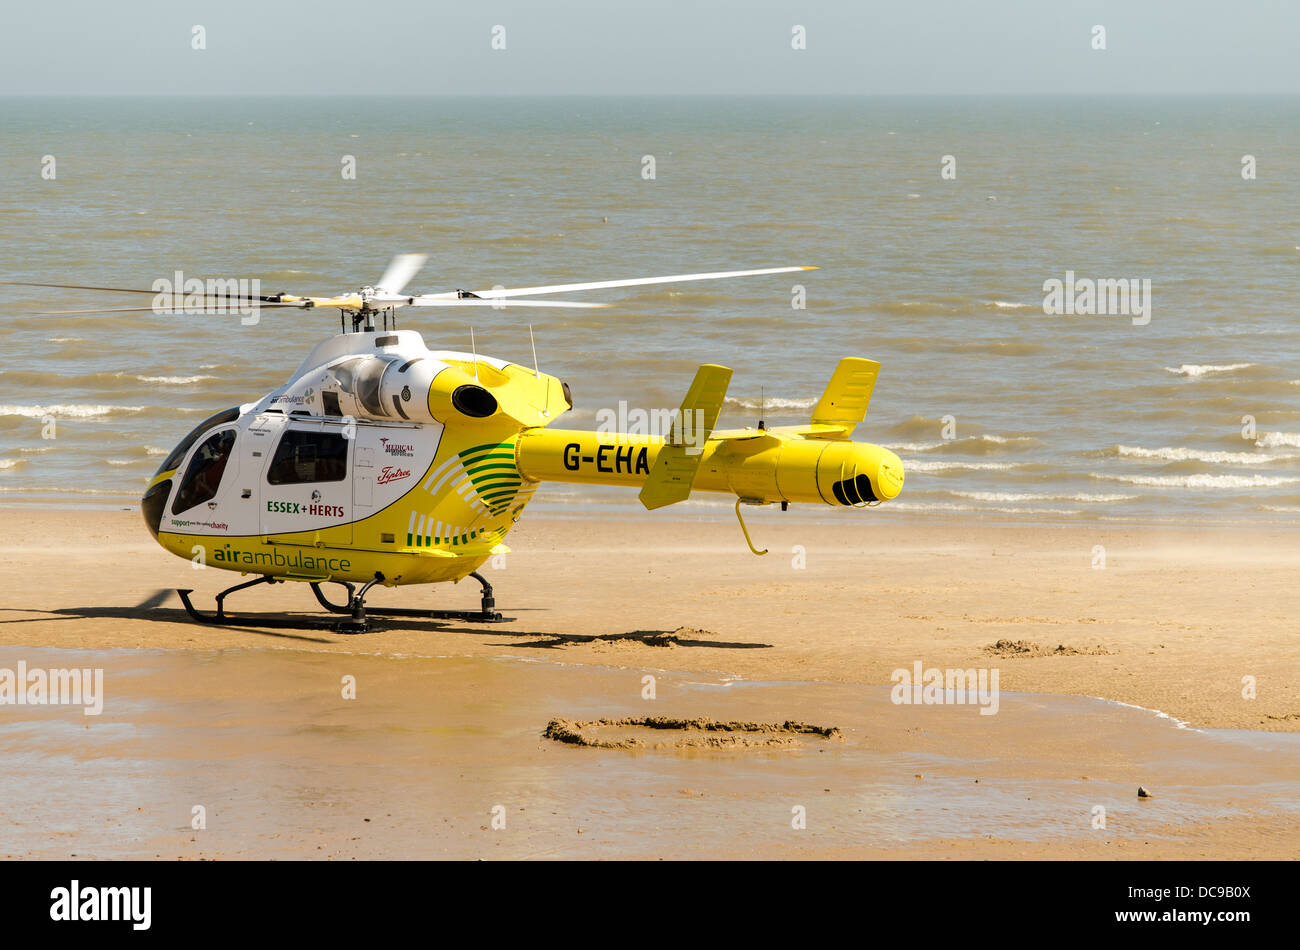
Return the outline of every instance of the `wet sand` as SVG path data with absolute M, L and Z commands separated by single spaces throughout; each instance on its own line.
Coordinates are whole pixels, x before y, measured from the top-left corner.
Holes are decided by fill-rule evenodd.
M 655 700 L 642 699 L 644 670 L 485 658 L 400 658 L 277 650 L 173 651 L 61 651 L 3 648 L 0 662 L 105 668 L 105 708 L 98 718 L 64 707 L 10 708 L 0 743 L 7 769 L 0 783 L 0 822 L 5 856 L 51 858 L 700 858 L 919 857 L 1024 855 L 1093 857 L 1210 856 L 1228 837 L 1250 857 L 1293 857 L 1300 842 L 1296 765 L 1300 736 L 1188 730 L 1148 712 L 1096 700 L 1003 693 L 998 716 L 981 717 L 973 706 L 909 707 L 892 704 L 886 688 L 836 684 L 762 683 L 695 674 L 658 673 Z M 788 745 L 721 749 L 664 743 L 674 730 L 616 727 L 608 736 L 642 735 L 647 744 L 635 750 L 581 747 L 542 737 L 552 717 L 643 717 L 713 717 L 779 724 L 790 714 L 814 714 L 837 735 L 801 734 Z M 343 698 L 344 676 L 355 677 L 355 699 Z M 205 829 L 192 828 L 195 805 L 204 807 Z M 1156 796 L 1138 801 L 1139 782 Z M 1106 827 L 1093 827 L 1101 807 Z
M 512 536 L 505 568 L 487 571 L 511 625 L 402 622 L 368 636 L 189 624 L 173 596 L 156 608 L 136 607 L 161 587 L 194 587 L 202 604 L 239 575 L 192 568 L 153 545 L 134 512 L 5 511 L 0 549 L 0 665 L 104 666 L 106 709 L 98 718 L 64 707 L 0 707 L 0 739 L 6 760 L 0 853 L 26 856 L 133 857 L 1293 857 L 1300 853 L 1300 638 L 1296 637 L 1298 549 L 1286 531 L 1085 526 L 1058 528 L 970 520 L 939 523 L 865 517 L 829 528 L 763 511 L 748 520 L 767 557 L 750 556 L 733 521 L 656 517 L 525 519 Z M 653 716 L 835 725 L 843 739 L 800 734 L 792 746 L 659 750 L 652 734 L 641 749 L 582 748 L 542 738 L 549 721 Z M 926 666 L 999 669 L 999 713 L 982 717 L 974 707 L 893 705 L 889 674 L 919 661 Z M 279 585 L 232 597 L 231 610 L 319 612 L 305 586 Z M 371 603 L 471 608 L 478 603 L 473 581 L 448 589 L 379 591 Z M 208 808 L 208 829 L 190 831 L 191 805 Z M 357 676 L 358 699 L 340 698 L 341 676 Z M 656 699 L 642 700 L 643 675 L 656 676 Z M 793 806 L 806 807 L 807 829 L 791 828 Z M 507 829 L 491 829 L 494 804 L 503 805 Z M 1094 545 L 1106 546 L 1106 568 L 1092 568 Z M 1242 677 L 1255 677 L 1256 699 L 1242 697 Z M 806 548 L 806 568 L 792 565 L 794 545 Z M 1093 828 L 1095 806 L 1106 808 L 1106 828 Z

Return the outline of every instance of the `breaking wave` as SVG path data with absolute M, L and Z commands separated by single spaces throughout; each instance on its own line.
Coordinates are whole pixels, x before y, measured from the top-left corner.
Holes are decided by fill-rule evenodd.
M 1248 476 L 1203 474 L 1159 476 L 1135 476 L 1092 473 L 1092 477 L 1102 479 L 1114 480 L 1136 485 L 1152 487 L 1204 489 L 1263 488 L 1296 483 L 1300 483 L 1300 477 L 1286 477 L 1255 475 Z
M 1298 458 L 1296 454 L 1274 455 L 1245 452 L 1207 451 L 1178 447 L 1166 447 L 1156 449 L 1119 445 L 1113 450 L 1117 456 L 1122 457 L 1168 461 L 1196 461 L 1214 464 L 1241 464 L 1248 465 L 1268 463 L 1274 461 Z
M 1140 496 L 1130 494 L 1082 493 L 1051 494 L 1000 492 L 971 492 L 951 490 L 951 495 L 978 501 L 1007 503 L 1024 502 L 1068 501 L 1079 503 L 1111 503 L 1132 500 Z
M 1210 364 L 1183 364 L 1177 368 L 1171 367 L 1165 367 L 1166 371 L 1174 374 L 1193 378 L 1215 373 L 1231 372 L 1255 366 L 1254 362 L 1218 365 Z
M 216 379 L 217 377 L 209 375 L 177 376 L 144 376 L 138 375 L 134 378 L 140 382 L 170 385 L 188 385 L 203 381 Z
M 773 397 L 764 399 L 752 398 L 726 398 L 725 403 L 729 408 L 758 409 L 770 410 L 797 409 L 804 410 L 813 408 L 819 401 L 815 398 L 800 399 L 796 398 L 777 398 Z
M 1017 463 L 939 461 L 921 460 L 905 460 L 905 469 L 910 472 L 936 472 L 954 470 L 1002 470 L 1017 467 Z
M 94 404 L 55 404 L 46 406 L 0 405 L 0 416 L 17 416 L 29 418 L 42 418 L 48 415 L 65 418 L 92 418 L 125 413 L 137 413 L 143 411 L 145 407 L 137 406 L 121 406 Z

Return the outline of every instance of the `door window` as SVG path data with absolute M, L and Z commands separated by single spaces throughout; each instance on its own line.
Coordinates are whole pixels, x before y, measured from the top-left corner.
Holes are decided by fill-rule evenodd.
M 346 478 L 348 440 L 339 432 L 301 430 L 290 429 L 283 435 L 268 470 L 267 480 L 270 485 L 282 485 L 341 481 Z

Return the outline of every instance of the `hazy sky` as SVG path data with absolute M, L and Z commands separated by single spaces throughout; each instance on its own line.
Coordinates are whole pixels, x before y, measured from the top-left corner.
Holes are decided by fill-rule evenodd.
M 644 0 L 530 0 L 526 2 L 356 0 L 72 0 L 68 2 L 4 0 L 0 7 L 0 94 L 628 94 L 739 93 L 763 94 L 1300 93 L 1300 0 L 892 0 Z M 1092 50 L 1092 27 L 1106 27 L 1106 51 Z M 791 49 L 793 26 L 806 27 L 807 49 Z M 206 50 L 191 49 L 192 27 L 206 29 Z M 491 49 L 492 29 L 504 25 L 506 49 Z

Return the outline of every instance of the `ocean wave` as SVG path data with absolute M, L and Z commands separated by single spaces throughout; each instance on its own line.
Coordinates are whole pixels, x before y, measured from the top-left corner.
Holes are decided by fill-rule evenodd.
M 1040 309 L 1042 305 L 1028 304 L 998 300 L 993 300 L 986 302 L 997 309 Z
M 16 469 L 27 464 L 28 460 L 24 459 L 0 459 L 0 471 L 7 471 Z
M 1300 477 L 1289 477 L 1254 475 L 1249 476 L 1204 474 L 1160 476 L 1136 476 L 1092 473 L 1093 478 L 1114 480 L 1141 486 L 1171 488 L 1213 489 L 1224 488 L 1264 488 L 1296 483 L 1300 483 Z
M 138 375 L 122 371 L 112 372 L 95 372 L 82 375 L 64 375 L 61 380 L 65 385 L 81 390 L 87 389 L 111 392 L 139 389 L 138 382 L 154 386 L 167 385 L 183 386 L 218 379 L 213 375 Z M 47 387 L 50 378 L 48 372 L 16 370 L 0 371 L 0 377 L 6 386 L 17 387 Z
M 217 377 L 209 375 L 177 376 L 146 376 L 138 375 L 134 378 L 140 382 L 170 385 L 188 385 L 199 382 L 216 379 Z
M 1004 436 L 988 434 L 978 434 L 957 439 L 922 442 L 902 442 L 880 443 L 883 447 L 899 453 L 948 451 L 959 454 L 987 455 L 1013 451 L 1042 444 L 1039 439 L 1029 436 Z
M 956 308 L 953 303 L 933 301 L 882 301 L 872 304 L 873 308 L 887 314 L 898 315 L 911 315 L 920 312 L 947 313 L 955 312 Z
M 1255 442 L 1256 446 L 1263 448 L 1290 447 L 1300 447 L 1300 433 L 1272 432 L 1263 435 Z
M 804 410 L 813 408 L 818 402 L 818 398 L 782 398 L 770 397 L 765 399 L 753 398 L 726 398 L 725 405 L 730 408 L 757 409 L 773 410 L 794 409 Z
M 879 443 L 880 446 L 895 452 L 927 452 L 945 446 L 947 442 L 939 441 L 941 442 L 934 442 L 916 443 L 912 442 L 890 443 Z
M 1005 436 L 990 434 L 981 434 L 952 440 L 947 443 L 954 452 L 964 452 L 980 455 L 985 455 L 1019 450 L 1042 445 L 1040 440 L 1031 436 Z
M 887 430 L 888 434 L 895 438 L 906 440 L 912 440 L 941 435 L 945 425 L 944 419 L 914 415 L 903 421 L 894 425 Z M 966 424 L 965 429 L 980 428 L 971 424 Z
M 1018 467 L 1017 463 L 975 462 L 955 461 L 910 460 L 904 459 L 904 469 L 909 472 L 936 472 L 956 470 L 1003 470 Z
M 124 413 L 139 413 L 147 407 L 135 406 L 121 406 L 94 404 L 54 404 L 45 406 L 0 405 L 0 416 L 16 416 L 30 418 L 42 418 L 46 416 L 52 416 L 64 418 L 92 418 Z
M 1163 367 L 1166 371 L 1176 375 L 1180 375 L 1193 378 L 1215 373 L 1231 372 L 1255 366 L 1255 363 L 1217 364 L 1183 364 L 1177 368 L 1171 367 Z
M 1180 447 L 1167 447 L 1156 449 L 1119 445 L 1112 450 L 1118 457 L 1122 457 L 1170 461 L 1195 461 L 1213 464 L 1238 464 L 1251 465 L 1300 458 L 1300 455 L 1292 454 L 1271 455 L 1260 453 L 1216 451 L 1205 451 Z
M 989 513 L 1024 514 L 1076 515 L 1083 513 L 1078 509 L 1039 508 L 1012 506 L 985 506 L 939 503 L 901 502 L 890 502 L 885 507 L 889 510 L 897 510 L 927 512 L 927 511 Z
M 905 353 L 931 353 L 940 352 L 964 355 L 973 354 L 983 354 L 1003 356 L 1025 356 L 1045 353 L 1050 350 L 1046 345 L 1024 341 L 994 340 L 984 340 L 962 337 L 947 339 L 932 337 L 912 337 L 890 340 L 881 340 L 880 344 Z
M 1130 500 L 1140 497 L 1132 494 L 1077 493 L 1052 494 L 1001 492 L 972 492 L 949 490 L 952 495 L 978 501 L 1011 503 L 1026 501 L 1030 502 L 1067 501 L 1090 503 L 1112 503 Z

